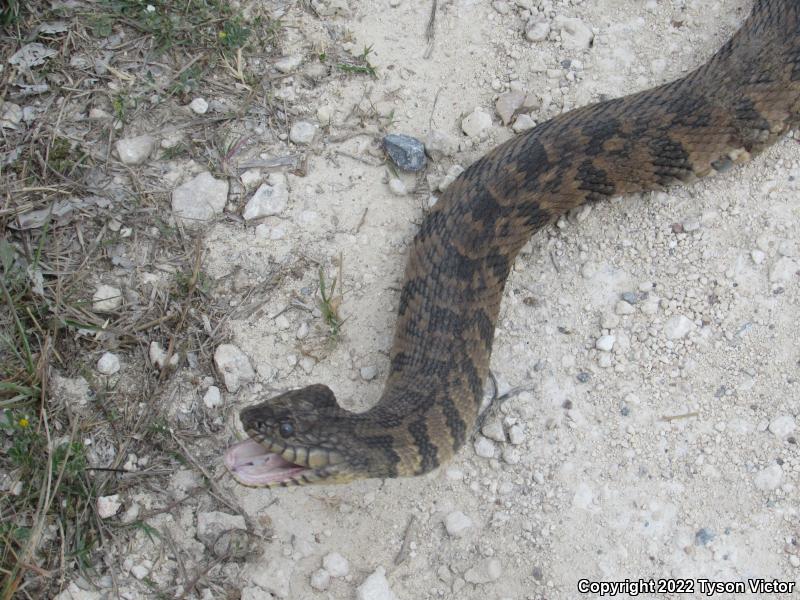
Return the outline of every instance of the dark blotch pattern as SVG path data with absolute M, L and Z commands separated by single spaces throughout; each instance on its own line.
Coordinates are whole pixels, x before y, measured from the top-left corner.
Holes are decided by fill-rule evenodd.
M 420 464 L 416 474 L 422 474 L 430 471 L 438 466 L 437 453 L 437 446 L 432 443 L 427 431 L 427 425 L 424 417 L 410 423 L 408 427 L 409 432 L 415 443 L 420 457 Z
M 398 467 L 401 459 L 394 448 L 395 440 L 393 436 L 389 435 L 378 435 L 374 436 L 364 437 L 360 440 L 365 447 L 381 455 L 385 461 L 378 462 L 385 471 L 385 474 L 372 474 L 372 476 L 393 477 L 398 477 Z
M 461 413 L 453 398 L 447 394 L 440 398 L 438 403 L 445 417 L 445 420 L 451 437 L 453 441 L 452 450 L 457 451 L 463 444 L 465 440 L 467 432 L 467 424 L 461 416 Z
M 617 136 L 620 129 L 620 120 L 614 117 L 610 117 L 586 124 L 582 129 L 581 133 L 588 138 L 585 147 L 585 154 L 591 157 L 598 156 L 604 152 L 604 143 L 609 140 Z
M 597 200 L 614 195 L 615 187 L 607 172 L 601 168 L 597 168 L 592 161 L 586 160 L 578 167 L 577 177 L 580 183 L 578 188 L 589 193 L 586 199 L 593 200 Z

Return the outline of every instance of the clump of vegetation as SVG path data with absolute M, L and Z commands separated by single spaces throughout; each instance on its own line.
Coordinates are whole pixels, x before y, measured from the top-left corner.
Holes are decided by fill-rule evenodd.
M 123 24 L 136 28 L 140 33 L 152 37 L 156 51 L 163 52 L 179 46 L 194 50 L 215 48 L 223 52 L 234 52 L 246 45 L 253 30 L 228 2 L 217 0 L 190 0 L 175 3 L 169 0 L 102 0 L 99 4 L 99 11 L 91 16 L 90 25 L 97 36 L 109 36 L 115 24 Z M 261 19 L 255 19 L 252 27 L 261 27 Z
M 322 313 L 322 317 L 329 330 L 329 335 L 332 340 L 336 340 L 340 332 L 344 322 L 339 315 L 339 308 L 342 300 L 341 293 L 336 296 L 337 280 L 335 276 L 328 286 L 323 270 L 321 266 L 319 270 L 318 289 L 320 297 L 318 305 Z
M 350 74 L 363 74 L 368 75 L 374 79 L 377 79 L 377 69 L 369 62 L 369 56 L 372 51 L 372 45 L 365 47 L 360 55 L 356 57 L 352 62 L 341 62 L 337 64 L 337 68 L 341 71 Z
M 1 597 L 6 598 L 16 589 L 23 574 L 23 565 L 33 564 L 33 552 L 36 540 L 46 537 L 54 537 L 56 531 L 60 532 L 63 542 L 64 559 L 81 568 L 88 567 L 88 554 L 97 542 L 98 533 L 93 514 L 93 502 L 96 496 L 92 480 L 88 475 L 85 448 L 81 442 L 61 439 L 55 440 L 45 420 L 32 421 L 25 411 L 8 409 L 5 413 L 4 431 L 10 442 L 3 465 L 17 482 L 2 503 L 3 518 L 0 527 L 0 563 L 7 577 Z M 30 507 L 36 507 L 36 512 L 30 513 Z
M 119 476 L 129 458 L 137 453 L 164 474 L 182 464 L 201 470 L 182 440 L 211 431 L 206 415 L 192 413 L 176 421 L 158 400 L 172 388 L 174 370 L 159 370 L 146 359 L 149 342 L 158 340 L 173 354 L 189 355 L 209 372 L 211 352 L 221 336 L 222 309 L 210 295 L 213 281 L 201 268 L 200 244 L 186 231 L 166 219 L 168 200 L 162 182 L 154 186 L 147 165 L 120 165 L 113 155 L 115 141 L 141 127 L 143 112 L 158 108 L 156 119 L 174 117 L 174 108 L 200 89 L 211 89 L 246 113 L 253 78 L 271 65 L 264 57 L 277 48 L 281 24 L 264 16 L 245 17 L 228 0 L 99 0 L 93 4 L 8 1 L 0 4 L 0 23 L 6 43 L 0 49 L 1 62 L 34 40 L 55 51 L 47 61 L 12 77 L 36 88 L 35 97 L 12 91 L 5 100 L 30 113 L 4 129 L 0 154 L 0 461 L 0 600 L 55 597 L 79 572 L 90 582 L 119 566 L 102 564 L 121 531 L 141 530 L 156 538 L 159 533 L 143 520 L 123 525 L 117 520 L 102 521 L 97 513 L 98 497 L 119 494 L 124 499 L 127 486 L 142 486 L 142 480 Z M 163 152 L 165 157 L 185 155 L 207 160 L 225 173 L 245 142 L 235 122 L 190 117 L 180 123 L 183 140 Z M 121 306 L 109 312 L 93 307 L 92 295 L 99 282 L 118 284 L 128 294 Z M 79 411 L 49 383 L 58 376 L 75 383 L 81 375 L 91 392 Z M 134 274 L 135 255 L 144 250 L 164 267 L 163 283 L 143 283 Z M 193 573 L 183 581 L 153 587 L 154 597 L 187 597 L 199 582 Z M 124 61 L 103 57 L 105 68 L 91 69 L 95 58 L 108 56 L 108 37 L 125 32 Z M 98 375 L 97 360 L 107 350 L 119 355 L 122 370 L 113 375 Z M 213 489 L 215 482 L 204 473 L 204 483 Z M 56 22 L 60 27 L 43 30 L 42 24 Z M 251 51 L 258 53 L 260 62 L 250 61 Z M 218 130 L 230 128 L 234 133 L 227 137 Z M 86 118 L 96 108 L 101 116 Z M 214 145 L 211 140 L 234 140 Z
M 56 438 L 52 428 L 51 415 L 43 402 L 47 394 L 45 383 L 53 342 L 64 323 L 55 318 L 46 294 L 40 267 L 43 247 L 48 236 L 46 226 L 31 260 L 27 262 L 6 239 L 0 239 L 0 369 L 0 472 L 6 473 L 12 489 L 0 495 L 0 564 L 4 577 L 0 597 L 9 599 L 19 585 L 26 569 L 38 562 L 34 553 L 42 538 L 60 533 L 64 560 L 83 566 L 97 537 L 91 510 L 95 494 L 92 481 L 87 474 L 87 463 L 83 444 L 63 435 Z

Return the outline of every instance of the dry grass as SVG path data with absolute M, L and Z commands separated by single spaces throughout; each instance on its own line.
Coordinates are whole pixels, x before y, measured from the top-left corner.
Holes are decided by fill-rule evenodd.
M 158 342 L 169 352 L 211 373 L 211 352 L 220 339 L 226 306 L 210 294 L 211 283 L 203 272 L 202 239 L 172 225 L 163 173 L 153 166 L 127 167 L 116 161 L 111 148 L 122 130 L 181 132 L 187 143 L 171 147 L 161 158 L 191 157 L 219 176 L 235 176 L 231 162 L 247 140 L 237 131 L 236 116 L 248 113 L 254 100 L 254 88 L 263 74 L 249 66 L 252 55 L 265 58 L 276 51 L 280 25 L 254 10 L 246 19 L 221 0 L 158 1 L 103 0 L 53 12 L 50 2 L 7 2 L 0 13 L 0 59 L 6 67 L 0 75 L 0 115 L 16 106 L 25 110 L 22 123 L 0 126 L 0 447 L 0 599 L 53 597 L 78 573 L 91 583 L 107 550 L 132 530 L 148 530 L 144 515 L 126 525 L 97 516 L 97 498 L 141 487 L 164 490 L 164 478 L 183 465 L 200 467 L 186 443 L 219 428 L 201 409 L 178 419 L 168 409 L 179 384 L 172 370 L 159 371 L 148 359 L 149 343 Z M 206 96 L 226 98 L 232 115 L 196 118 L 181 108 L 201 88 Z M 9 68 L 9 56 L 30 42 L 42 44 L 53 55 L 31 68 Z M 153 592 L 155 596 L 188 596 L 219 559 L 213 559 L 202 569 Z M 120 286 L 124 297 L 120 307 L 109 312 L 94 310 L 91 296 L 98 283 Z M 80 403 L 57 391 L 53 379 L 84 377 L 89 389 Z M 96 374 L 95 363 L 105 350 L 122 357 L 123 370 L 112 378 Z M 203 489 L 214 501 L 231 504 L 207 477 Z M 149 459 L 133 473 L 122 469 L 132 453 Z M 258 116 L 271 125 L 282 127 L 281 116 L 262 109 Z M 159 283 L 148 284 L 141 275 L 155 272 Z

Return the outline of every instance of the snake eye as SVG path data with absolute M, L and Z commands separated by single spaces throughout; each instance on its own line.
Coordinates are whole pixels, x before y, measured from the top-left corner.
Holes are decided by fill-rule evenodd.
M 282 422 L 279 427 L 279 432 L 282 437 L 287 438 L 291 436 L 294 432 L 294 426 L 289 422 Z

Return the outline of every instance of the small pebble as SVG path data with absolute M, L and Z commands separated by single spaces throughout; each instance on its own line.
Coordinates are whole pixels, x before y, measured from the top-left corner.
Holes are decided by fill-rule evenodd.
M 360 372 L 361 377 L 366 381 L 373 380 L 377 375 L 377 367 L 371 365 L 361 367 Z
M 509 125 L 516 112 L 521 107 L 526 96 L 526 93 L 522 91 L 509 91 L 499 96 L 495 104 L 496 110 L 504 125 Z
M 104 313 L 113 312 L 122 305 L 122 293 L 118 288 L 104 284 L 100 284 L 96 289 L 92 301 L 92 306 L 94 311 Z
M 510 443 L 514 445 L 519 445 L 523 443 L 525 439 L 524 431 L 524 427 L 519 424 L 515 424 L 509 428 L 508 435 Z
M 473 112 L 462 119 L 462 130 L 468 137 L 473 138 L 479 137 L 488 132 L 492 125 L 492 121 L 491 116 L 483 111 L 480 107 L 476 107 Z
M 446 471 L 446 475 L 448 479 L 455 480 L 462 480 L 464 477 L 464 473 L 462 470 L 455 467 L 449 467 Z
M 707 528 L 701 528 L 696 532 L 695 537 L 695 545 L 702 546 L 706 545 L 710 542 L 716 537 L 715 533 L 711 530 Z
M 382 567 L 378 567 L 375 572 L 368 576 L 362 584 L 356 589 L 356 600 L 397 600 L 396 596 L 393 592 L 385 575 L 385 569 Z
M 525 36 L 528 41 L 533 42 L 540 42 L 546 40 L 550 32 L 551 28 L 549 21 L 538 20 L 529 20 L 525 29 Z
M 796 427 L 795 419 L 790 415 L 780 415 L 772 420 L 769 425 L 768 430 L 777 437 L 782 439 L 790 436 L 794 431 Z
M 282 73 L 290 73 L 296 70 L 302 63 L 303 59 L 302 55 L 291 55 L 280 58 L 274 64 L 275 68 Z
M 474 566 L 467 570 L 464 575 L 464 579 L 469 583 L 474 584 L 485 584 L 499 579 L 502 574 L 502 567 L 500 561 L 496 558 L 492 557 L 480 561 Z
M 300 324 L 295 335 L 296 339 L 301 340 L 305 339 L 308 335 L 310 330 L 309 324 L 306 322 Z
M 453 165 L 448 169 L 446 174 L 438 184 L 438 189 L 443 192 L 449 185 L 453 183 L 464 170 L 461 166 L 456 164 L 457 165 Z
M 6 101 L 2 106 L 2 112 L 0 112 L 0 128 L 16 129 L 23 119 L 23 109 L 17 104 Z
M 404 196 L 408 194 L 407 188 L 404 182 L 398 178 L 391 178 L 388 185 L 391 192 L 395 195 L 400 196 Z
M 388 134 L 383 139 L 383 148 L 393 163 L 400 169 L 405 171 L 416 172 L 421 170 L 425 167 L 426 163 L 425 147 L 420 140 L 410 136 L 402 134 Z
M 281 214 L 288 206 L 289 193 L 286 185 L 279 183 L 275 185 L 263 183 L 248 201 L 243 211 L 242 216 L 245 220 L 251 220 Z
M 510 13 L 511 7 L 507 1 L 503 0 L 494 0 L 492 5 L 496 12 L 503 15 Z
M 592 45 L 593 39 L 593 34 L 591 28 L 579 19 L 559 16 L 554 20 L 554 26 L 559 29 L 561 34 L 562 44 L 565 48 L 577 50 L 587 49 Z
M 190 109 L 195 113 L 200 115 L 205 114 L 208 110 L 209 106 L 208 102 L 203 98 L 199 97 L 192 100 L 189 105 Z
M 426 136 L 424 146 L 427 154 L 433 161 L 439 161 L 446 157 L 452 156 L 455 152 L 457 148 L 457 143 L 454 138 L 444 131 L 433 129 Z
M 324 591 L 328 589 L 331 581 L 331 576 L 329 572 L 324 569 L 318 569 L 311 574 L 310 581 L 311 587 L 319 591 Z
M 156 142 L 155 138 L 149 135 L 143 135 L 135 137 L 121 139 L 116 142 L 115 147 L 122 163 L 130 166 L 142 164 L 149 157 L 155 146 Z
M 517 133 L 523 132 L 535 127 L 536 123 L 530 116 L 526 114 L 518 115 L 512 126 L 513 131 Z
M 96 506 L 98 515 L 101 519 L 105 519 L 115 515 L 121 506 L 118 493 L 113 495 L 97 497 Z
M 511 446 L 507 446 L 502 449 L 502 457 L 504 461 L 508 464 L 514 465 L 519 463 L 521 457 L 518 450 Z
M 495 447 L 491 440 L 479 435 L 474 442 L 474 449 L 477 455 L 483 458 L 493 458 L 495 454 Z
M 141 580 L 145 578 L 149 575 L 152 568 L 152 563 L 148 560 L 143 560 L 140 564 L 136 565 L 131 568 L 130 573 L 137 579 Z
M 292 126 L 289 133 L 289 138 L 291 142 L 300 145 L 307 145 L 312 142 L 317 130 L 317 125 L 307 121 L 297 121 Z
M 766 258 L 766 254 L 762 251 L 758 249 L 753 249 L 751 252 L 751 257 L 753 261 L 757 266 L 763 264 Z
M 665 324 L 663 330 L 666 338 L 670 340 L 675 340 L 684 338 L 692 329 L 694 327 L 694 323 L 689 319 L 682 315 L 676 315 L 669 318 Z
M 489 439 L 499 442 L 505 442 L 506 440 L 505 432 L 502 424 L 499 419 L 491 418 L 485 423 L 481 429 L 481 433 Z
M 116 373 L 120 370 L 120 362 L 118 357 L 114 354 L 106 351 L 100 358 L 97 363 L 97 369 L 101 374 L 108 375 L 112 375 Z
M 768 491 L 776 489 L 781 483 L 783 476 L 783 472 L 779 464 L 774 463 L 771 465 L 763 469 L 756 474 L 754 481 L 755 487 L 761 490 Z
M 207 221 L 211 220 L 214 216 L 221 215 L 226 205 L 229 186 L 227 180 L 216 179 L 208 172 L 203 172 L 174 189 L 172 195 L 172 207 L 173 211 L 183 225 L 189 227 L 202 225 Z
M 693 217 L 687 219 L 682 222 L 683 227 L 683 231 L 688 233 L 691 232 L 696 231 L 700 229 L 701 225 L 700 219 L 696 218 L 697 217 Z
M 312 358 L 308 356 L 303 356 L 299 362 L 300 366 L 306 374 L 311 374 L 315 365 L 316 365 L 316 361 Z
M 323 568 L 329 573 L 331 577 L 337 578 L 346 577 L 349 573 L 349 563 L 345 557 L 335 551 L 326 555 L 323 559 Z
M 162 347 L 160 343 L 156 341 L 152 341 L 149 346 L 149 357 L 152 364 L 160 370 L 165 369 L 167 358 L 167 351 Z M 174 352 L 173 353 L 169 360 L 169 367 L 175 367 L 179 362 L 180 358 L 178 353 Z
M 615 308 L 615 314 L 624 316 L 625 315 L 630 315 L 634 313 L 636 309 L 629 303 L 621 300 L 616 303 Z
M 323 105 L 318 108 L 316 114 L 318 122 L 323 126 L 328 126 L 331 122 L 333 115 L 333 108 L 327 105 Z
M 222 344 L 215 349 L 214 358 L 214 362 L 218 372 L 222 375 L 226 389 L 231 393 L 237 392 L 242 385 L 251 382 L 255 377 L 255 373 L 251 365 L 248 357 L 237 347 L 231 344 Z
M 605 335 L 598 338 L 595 343 L 595 347 L 599 350 L 606 352 L 611 352 L 614 346 L 615 340 L 616 342 L 616 337 L 612 335 Z
M 218 407 L 222 404 L 222 398 L 220 390 L 217 386 L 209 386 L 209 387 L 203 397 L 203 401 L 205 406 L 210 409 L 214 409 Z
M 451 537 L 458 538 L 462 537 L 473 524 L 470 518 L 460 511 L 454 511 L 447 515 L 444 522 L 446 531 Z
M 104 110 L 95 107 L 90 109 L 89 114 L 89 119 L 94 120 L 105 120 L 110 121 L 114 118 L 111 114 Z M 0 126 L 2 126 L 2 120 L 0 117 Z M 162 141 L 162 147 L 163 145 L 163 139 Z

